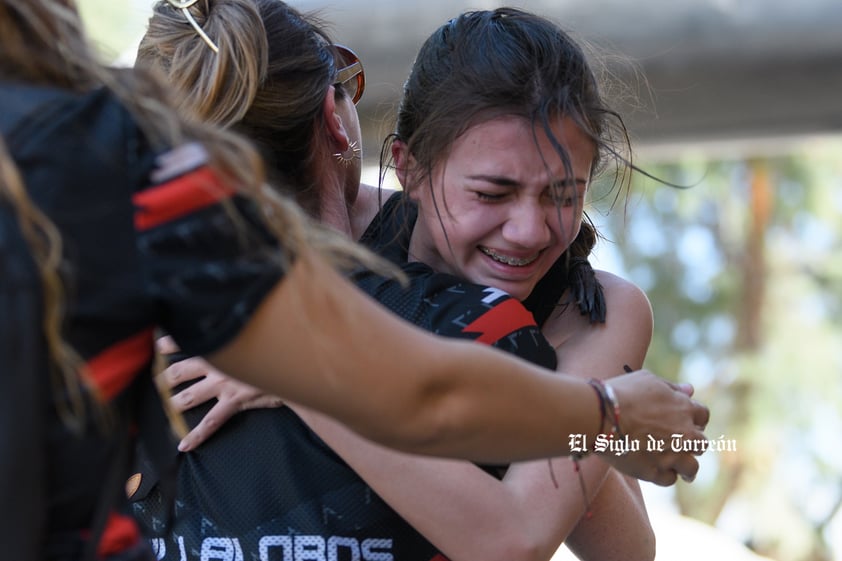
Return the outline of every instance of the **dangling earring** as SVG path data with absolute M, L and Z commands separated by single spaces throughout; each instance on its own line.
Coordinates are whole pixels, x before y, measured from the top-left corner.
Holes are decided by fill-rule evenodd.
M 333 155 L 339 163 L 346 167 L 350 165 L 354 160 L 361 159 L 361 150 L 358 146 L 356 141 L 352 141 L 344 151 L 335 153 Z

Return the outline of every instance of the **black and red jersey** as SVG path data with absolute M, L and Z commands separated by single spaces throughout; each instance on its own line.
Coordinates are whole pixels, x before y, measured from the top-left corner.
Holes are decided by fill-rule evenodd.
M 220 186 L 197 145 L 180 146 L 168 152 L 176 161 L 193 163 L 177 169 L 163 163 L 162 150 L 153 149 L 131 115 L 111 93 L 103 89 L 84 94 L 0 81 L 0 131 L 25 183 L 30 198 L 59 229 L 63 246 L 62 278 L 66 303 L 63 337 L 80 355 L 97 393 L 113 406 L 106 424 L 95 422 L 93 413 L 82 436 L 72 433 L 59 418 L 44 343 L 41 337 L 30 338 L 41 322 L 38 277 L 32 269 L 18 276 L 0 272 L 3 302 L 16 307 L 0 310 L 4 343 L 0 363 L 0 392 L 5 398 L 3 416 L 21 421 L 0 425 L 0 453 L 3 478 L 0 502 L 6 512 L 0 531 L 5 556 L 11 559 L 76 559 L 80 555 L 100 503 L 121 497 L 128 465 L 118 466 L 138 425 L 148 427 L 146 414 L 160 419 L 161 411 L 151 379 L 154 329 L 165 327 L 188 352 L 200 354 L 216 350 L 233 338 L 265 295 L 281 278 L 276 246 L 254 220 L 252 207 Z M 108 517 L 100 552 L 114 555 L 131 550 L 139 536 L 133 521 L 112 512 Z M 220 202 L 231 201 L 255 228 L 249 244 L 242 245 L 242 226 L 233 223 Z M 7 204 L 0 215 L 5 229 L 18 230 L 17 218 Z M 9 337 L 14 317 L 20 318 L 21 337 Z M 26 250 L 19 237 L 11 238 L 19 254 Z M 41 360 L 30 357 L 33 344 L 41 350 Z M 8 345 L 25 337 L 28 342 L 15 349 Z M 163 431 L 153 436 L 164 441 L 169 436 Z

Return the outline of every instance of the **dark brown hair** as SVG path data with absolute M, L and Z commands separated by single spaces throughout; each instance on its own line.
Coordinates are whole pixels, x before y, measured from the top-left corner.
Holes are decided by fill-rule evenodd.
M 596 146 L 592 176 L 602 172 L 611 164 L 615 164 L 615 181 L 627 185 L 631 154 L 628 134 L 620 115 L 609 107 L 602 98 L 598 82 L 582 48 L 557 25 L 543 17 L 513 8 L 501 8 L 496 10 L 467 12 L 441 26 L 423 43 L 404 87 L 395 132 L 387 141 L 398 140 L 405 142 L 416 163 L 417 177 L 429 179 L 435 166 L 446 158 L 455 140 L 472 126 L 500 116 L 521 117 L 547 135 L 568 172 L 572 175 L 569 155 L 552 132 L 551 121 L 561 117 L 570 118 Z M 576 239 L 563 257 L 568 260 L 573 295 L 582 293 L 582 285 L 590 295 L 579 299 L 580 310 L 597 320 L 605 319 L 601 288 L 587 259 L 596 242 L 597 232 L 587 217 Z

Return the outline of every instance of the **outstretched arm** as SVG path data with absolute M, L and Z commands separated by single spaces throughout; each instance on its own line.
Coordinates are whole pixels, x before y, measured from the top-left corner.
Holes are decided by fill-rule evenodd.
M 291 401 L 326 412 L 369 438 L 406 451 L 494 462 L 569 454 L 569 433 L 580 433 L 595 437 L 599 417 L 596 396 L 588 384 L 572 377 L 554 375 L 496 350 L 469 342 L 442 340 L 402 321 L 371 300 L 316 257 L 300 256 L 285 278 L 268 296 L 236 338 L 208 359 L 222 370 Z M 708 410 L 690 400 L 689 393 L 644 371 L 610 380 L 623 409 L 623 429 L 632 438 L 644 438 L 647 433 L 666 439 L 676 431 L 693 438 L 704 438 L 701 428 L 707 424 Z M 693 454 L 670 452 L 658 454 L 635 453 L 606 459 L 624 472 L 665 485 L 674 483 L 678 473 L 694 477 L 699 465 Z

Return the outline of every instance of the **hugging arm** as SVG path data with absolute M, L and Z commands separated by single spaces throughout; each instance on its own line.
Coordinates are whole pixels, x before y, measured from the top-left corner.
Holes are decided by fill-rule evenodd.
M 598 404 L 591 388 L 576 380 L 557 376 L 497 351 L 470 342 L 441 339 L 404 322 L 370 299 L 317 258 L 300 256 L 283 280 L 268 295 L 236 338 L 207 359 L 219 369 L 288 400 L 325 412 L 362 434 L 385 445 L 408 451 L 493 462 L 565 453 L 569 431 L 593 432 L 598 418 Z M 670 396 L 674 392 L 666 386 L 655 388 Z M 568 408 L 558 405 L 569 400 Z
M 626 366 L 636 370 L 641 367 L 651 341 L 653 322 L 653 315 L 649 301 L 645 294 L 633 284 L 613 275 L 598 270 L 597 276 L 604 289 L 608 313 L 605 325 L 589 326 L 580 315 L 568 314 L 554 316 L 547 322 L 546 331 L 551 341 L 556 343 L 559 359 L 559 368 L 586 378 L 593 376 L 600 377 L 598 373 L 622 371 Z M 583 474 L 593 477 L 604 474 L 604 482 L 589 506 L 592 515 L 581 519 L 566 540 L 566 544 L 580 559 L 652 559 L 655 553 L 655 537 L 649 521 L 638 481 L 609 468 L 601 457 L 587 457 L 580 464 Z
M 574 464 L 568 457 L 512 464 L 501 481 L 472 464 L 400 454 L 366 442 L 326 417 L 293 405 L 296 411 L 387 503 L 453 561 L 476 559 L 548 559 L 570 534 L 581 559 L 651 559 L 654 555 L 654 538 L 636 482 L 627 482 L 598 457 L 579 462 L 587 498 L 587 506 Z M 612 281 L 605 292 L 611 309 L 623 311 L 605 325 L 592 326 L 573 309 L 551 319 L 548 327 L 559 341 L 558 352 L 566 371 L 586 377 L 591 373 L 622 370 L 622 364 L 641 365 L 651 337 L 652 313 L 644 294 Z M 589 519 L 581 516 L 588 507 L 593 514 Z
M 266 298 L 241 332 L 222 349 L 207 358 L 221 370 L 290 401 L 324 411 L 370 439 L 406 451 L 492 462 L 502 462 L 568 454 L 569 433 L 595 435 L 599 417 L 596 395 L 586 383 L 571 377 L 556 375 L 495 350 L 471 342 L 444 340 L 405 323 L 371 300 L 320 260 L 302 256 Z M 623 430 L 633 437 L 649 433 L 664 438 L 677 431 L 701 438 L 708 415 L 707 409 L 690 401 L 688 393 L 643 370 L 610 382 L 624 408 Z M 664 485 L 674 484 L 677 473 L 693 476 L 699 465 L 691 454 L 668 453 L 655 455 L 635 454 L 607 459 L 622 472 Z M 400 376 L 387 373 L 400 370 Z

